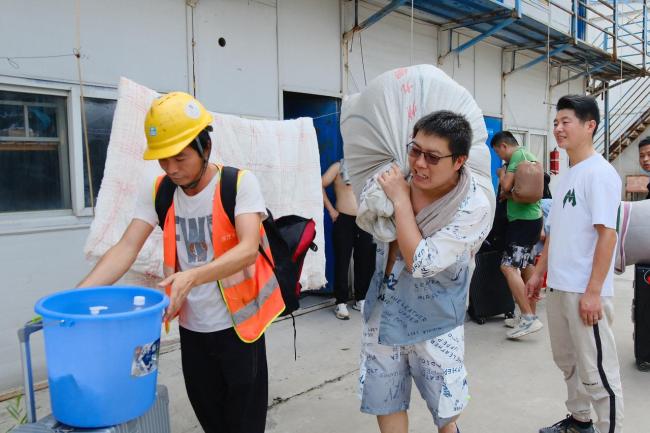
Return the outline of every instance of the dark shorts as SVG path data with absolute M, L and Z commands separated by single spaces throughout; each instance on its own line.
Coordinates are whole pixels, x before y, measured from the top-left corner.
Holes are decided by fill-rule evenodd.
M 501 265 L 523 269 L 534 264 L 535 257 L 533 253 L 533 248 L 539 240 L 543 223 L 543 217 L 536 220 L 519 220 L 509 221 L 507 225 L 506 236 L 506 246 L 501 261 Z

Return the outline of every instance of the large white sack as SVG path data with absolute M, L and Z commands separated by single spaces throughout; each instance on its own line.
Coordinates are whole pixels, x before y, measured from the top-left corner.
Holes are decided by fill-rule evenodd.
M 325 273 L 322 197 L 318 144 L 312 120 L 308 118 L 284 121 L 249 120 L 227 115 L 212 113 L 214 118 L 210 161 L 249 169 L 258 177 L 267 206 L 277 218 L 291 213 L 315 219 L 317 228 L 316 244 L 319 252 L 308 251 L 304 264 L 301 280 L 304 289 L 318 288 L 326 284 Z M 153 184 L 155 177 L 163 173 L 156 161 L 144 161 L 142 157 L 146 144 L 143 125 L 146 113 L 153 99 L 159 96 L 156 92 L 122 77 L 118 91 L 118 97 L 108 149 L 104 174 L 95 209 L 95 215 L 84 250 L 87 257 L 96 260 L 118 241 L 132 218 L 139 190 L 143 184 Z M 132 268 L 128 281 L 150 284 L 162 276 L 162 231 L 157 227 L 145 244 Z
M 650 263 L 650 200 L 644 200 L 633 202 L 622 202 L 619 211 L 619 216 L 620 226 L 615 261 L 615 273 L 622 274 L 627 266 L 639 263 Z
M 470 170 L 490 202 L 493 216 L 496 203 L 491 178 L 491 155 L 485 143 L 488 137 L 482 112 L 469 92 L 439 69 L 431 65 L 418 65 L 386 72 L 371 81 L 363 92 L 349 96 L 343 101 L 341 112 L 341 129 L 344 145 L 344 154 L 355 194 L 359 199 L 366 181 L 389 163 L 395 161 L 406 175 L 409 171 L 406 146 L 410 140 L 414 124 L 425 115 L 438 110 L 447 110 L 464 115 L 472 127 L 473 137 L 468 163 Z

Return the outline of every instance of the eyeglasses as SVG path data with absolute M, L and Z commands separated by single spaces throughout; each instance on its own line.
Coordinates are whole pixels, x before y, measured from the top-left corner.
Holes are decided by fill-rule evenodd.
M 442 156 L 439 156 L 429 152 L 426 152 L 418 148 L 416 143 L 413 141 L 407 144 L 407 151 L 409 156 L 419 160 L 420 155 L 424 155 L 425 160 L 427 164 L 432 165 L 437 165 L 440 161 L 440 160 L 444 158 L 452 157 L 455 155 L 451 154 Z

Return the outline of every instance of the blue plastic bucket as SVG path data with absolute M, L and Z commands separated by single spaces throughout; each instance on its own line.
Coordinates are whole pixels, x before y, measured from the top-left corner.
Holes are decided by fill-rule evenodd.
M 155 398 L 162 317 L 164 308 L 170 303 L 165 295 L 157 290 L 138 287 L 111 286 L 63 291 L 43 298 L 36 303 L 35 311 L 43 317 L 43 325 L 50 396 L 53 415 L 58 421 L 74 427 L 91 428 L 116 425 L 138 417 L 146 412 L 152 405 Z M 134 307 L 134 296 L 144 296 L 144 306 Z

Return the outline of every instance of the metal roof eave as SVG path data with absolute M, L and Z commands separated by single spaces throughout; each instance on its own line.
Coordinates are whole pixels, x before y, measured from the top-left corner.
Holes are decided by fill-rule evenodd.
M 515 7 L 511 9 L 496 1 L 490 0 L 413 0 L 413 6 L 418 12 L 445 20 L 438 25 L 443 30 L 453 30 L 459 28 L 465 28 L 475 31 L 477 35 L 441 56 L 440 61 L 452 52 L 458 53 L 489 37 L 505 43 L 508 51 L 528 50 L 540 55 L 524 67 L 530 67 L 542 61 L 541 56 L 545 56 L 547 43 L 550 50 L 552 65 L 565 67 L 578 74 L 588 75 L 593 78 L 605 81 L 633 78 L 646 75 L 646 70 L 620 58 L 616 60 L 610 53 L 576 38 L 570 34 L 549 26 L 545 23 L 521 13 L 520 0 L 515 0 Z M 391 0 L 383 8 L 344 34 L 344 39 L 349 37 L 353 32 L 362 30 L 377 22 L 390 13 L 399 9 L 402 14 L 410 14 L 411 2 L 407 0 Z

